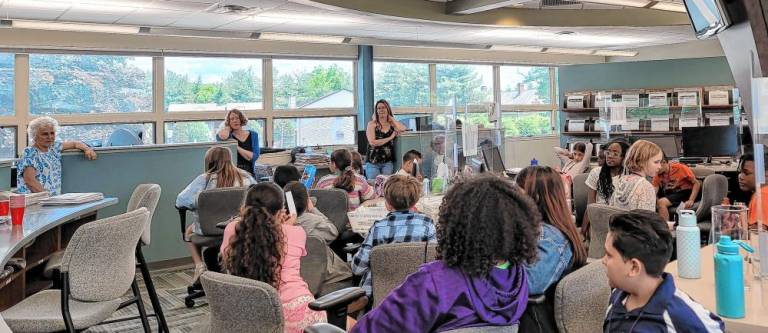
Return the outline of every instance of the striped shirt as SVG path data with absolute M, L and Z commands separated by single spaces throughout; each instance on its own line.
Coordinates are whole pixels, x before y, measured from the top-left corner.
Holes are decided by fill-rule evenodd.
M 362 175 L 355 174 L 354 188 L 351 192 L 347 192 L 349 203 L 349 210 L 351 211 L 359 207 L 363 201 L 370 200 L 376 197 L 373 187 L 369 185 L 366 179 Z M 319 180 L 316 186 L 317 189 L 329 189 L 334 188 L 334 183 L 339 176 L 331 174 L 323 177 Z
M 386 244 L 395 243 L 420 242 L 436 241 L 436 231 L 435 226 L 431 218 L 426 215 L 419 213 L 414 213 L 407 211 L 395 211 L 388 214 L 385 218 L 374 223 L 360 248 L 353 258 L 352 267 L 353 274 L 363 277 L 361 284 L 362 289 L 364 289 L 369 297 L 372 295 L 370 264 L 370 253 L 373 247 Z
M 631 332 L 635 333 L 648 332 L 678 332 L 676 333 L 725 332 L 725 326 L 722 320 L 716 315 L 704 308 L 701 304 L 697 303 L 681 290 L 676 289 L 672 275 L 663 272 L 663 281 L 645 306 L 629 311 L 624 306 L 628 293 L 615 288 L 611 295 L 609 305 L 603 327 L 603 332 Z

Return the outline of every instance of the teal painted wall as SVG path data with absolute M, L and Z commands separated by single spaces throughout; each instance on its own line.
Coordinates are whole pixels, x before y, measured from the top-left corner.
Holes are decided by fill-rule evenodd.
M 10 165 L 6 165 L 2 164 L 4 165 L 0 165 L 0 191 L 8 190 L 10 189 L 11 179 L 11 169 Z
M 88 161 L 79 153 L 64 155 L 62 161 L 63 173 L 62 192 L 101 192 L 108 196 L 119 198 L 118 204 L 99 212 L 99 218 L 117 215 L 125 212 L 130 197 L 136 185 L 144 183 L 155 183 L 161 185 L 162 193 L 151 226 L 151 244 L 143 251 L 149 262 L 190 256 L 181 239 L 178 214 L 175 205 L 176 196 L 184 187 L 203 171 L 203 162 L 205 151 L 215 144 L 205 145 L 177 146 L 172 149 L 152 149 L 138 148 L 98 152 L 98 160 Z M 226 144 L 234 150 L 235 143 Z
M 735 85 L 732 73 L 725 57 L 682 59 L 635 62 L 607 63 L 602 64 L 562 66 L 558 70 L 558 83 L 559 101 L 562 106 L 566 92 L 585 90 L 634 89 L 645 88 L 665 88 L 690 87 L 716 85 Z M 560 131 L 564 125 L 565 119 L 564 114 L 560 111 Z M 567 138 L 561 136 L 561 143 L 564 144 Z

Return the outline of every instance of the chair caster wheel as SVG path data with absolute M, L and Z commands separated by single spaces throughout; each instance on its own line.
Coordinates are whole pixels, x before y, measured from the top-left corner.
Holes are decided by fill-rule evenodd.
M 192 299 L 185 299 L 184 301 L 185 305 L 187 308 L 191 308 L 194 307 L 195 303 L 196 302 Z

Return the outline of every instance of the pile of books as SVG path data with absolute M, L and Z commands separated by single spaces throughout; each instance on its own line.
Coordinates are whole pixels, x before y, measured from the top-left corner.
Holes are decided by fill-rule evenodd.
M 296 155 L 296 160 L 294 164 L 298 166 L 309 165 L 314 165 L 319 168 L 328 166 L 330 162 L 329 156 L 324 154 L 318 153 L 300 153 Z
M 90 202 L 97 201 L 104 199 L 103 193 L 67 193 L 62 195 L 54 196 L 40 201 L 44 205 L 68 205 L 81 204 Z

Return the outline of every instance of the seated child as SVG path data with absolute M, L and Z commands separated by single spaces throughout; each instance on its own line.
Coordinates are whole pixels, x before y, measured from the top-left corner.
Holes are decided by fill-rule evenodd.
M 489 175 L 482 175 L 454 185 L 445 196 L 439 219 L 438 260 L 424 264 L 386 297 L 381 304 L 359 320 L 351 331 L 355 333 L 370 332 L 442 332 L 471 327 L 488 326 L 509 326 L 518 324 L 528 302 L 528 287 L 524 264 L 531 264 L 536 258 L 539 225 L 541 217 L 532 200 L 512 183 Z
M 301 177 L 300 173 L 296 167 L 292 165 L 282 165 L 275 168 L 273 175 L 273 180 L 280 188 L 284 188 L 289 182 L 294 181 L 299 181 Z
M 410 150 L 403 155 L 402 164 L 401 168 L 394 174 L 398 175 L 409 176 L 413 176 L 414 172 L 414 169 L 418 163 L 419 170 L 416 171 L 416 176 L 420 181 L 424 178 L 421 171 L 422 163 L 422 155 L 419 151 L 415 150 Z
M 751 193 L 751 198 L 748 206 L 749 210 L 749 222 L 750 228 L 756 228 L 759 214 L 757 205 L 758 199 L 756 184 L 754 156 L 752 153 L 747 153 L 741 156 L 739 164 L 739 168 L 738 183 L 741 190 L 746 192 Z M 762 219 L 764 228 L 768 228 L 768 186 L 764 185 L 761 188 L 761 199 Z M 727 198 L 725 198 L 723 204 L 730 204 Z
M 352 270 L 355 275 L 362 276 L 361 286 L 370 298 L 372 294 L 371 286 L 370 253 L 374 246 L 392 243 L 435 241 L 436 237 L 435 225 L 430 217 L 420 213 L 416 213 L 415 206 L 419 199 L 421 191 L 421 185 L 415 178 L 408 176 L 393 175 L 386 183 L 384 189 L 385 204 L 390 213 L 384 218 L 374 223 L 357 253 L 353 257 Z
M 603 332 L 724 332 L 725 327 L 721 319 L 690 298 L 687 294 L 675 287 L 673 276 L 663 271 L 673 252 L 673 239 L 666 223 L 656 213 L 645 210 L 633 210 L 613 217 L 610 223 L 610 229 L 605 242 L 605 256 L 601 259 L 606 268 L 609 282 L 613 290 L 603 327 Z
M 562 173 L 567 174 L 572 178 L 579 174 L 584 173 L 589 166 L 593 148 L 592 143 L 588 142 L 586 144 L 582 142 L 578 142 L 573 147 L 572 152 L 559 147 L 553 147 L 557 156 L 563 164 L 560 170 Z
M 680 203 L 684 202 L 686 209 L 690 209 L 693 205 L 701 187 L 701 182 L 697 180 L 694 174 L 689 167 L 681 163 L 674 162 L 670 162 L 664 153 L 658 175 L 653 178 L 652 183 L 658 195 L 657 206 L 658 214 L 666 221 L 670 221 L 669 211 L 669 207 L 677 207 Z

